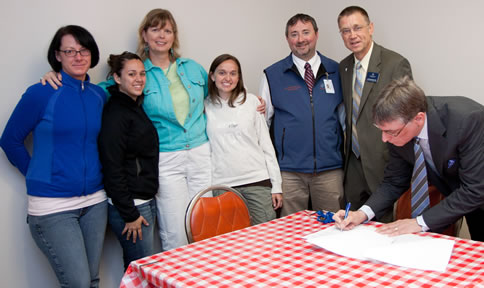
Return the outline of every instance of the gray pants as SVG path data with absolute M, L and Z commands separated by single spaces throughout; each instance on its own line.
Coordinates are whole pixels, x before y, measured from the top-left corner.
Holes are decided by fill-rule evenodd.
M 276 214 L 273 208 L 272 203 L 272 196 L 270 187 L 258 186 L 250 186 L 244 187 L 233 188 L 242 194 L 246 201 L 248 207 L 249 213 L 251 217 L 252 225 L 256 225 L 262 223 L 272 220 L 276 218 Z M 225 192 L 221 190 L 216 190 L 212 192 L 215 197 Z

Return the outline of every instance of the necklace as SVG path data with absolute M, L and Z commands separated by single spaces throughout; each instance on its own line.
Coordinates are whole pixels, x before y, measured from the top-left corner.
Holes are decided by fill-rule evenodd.
M 172 65 L 174 64 L 170 62 L 170 63 L 167 69 L 166 68 L 166 72 L 165 69 L 162 69 L 165 74 L 166 78 L 167 77 Z

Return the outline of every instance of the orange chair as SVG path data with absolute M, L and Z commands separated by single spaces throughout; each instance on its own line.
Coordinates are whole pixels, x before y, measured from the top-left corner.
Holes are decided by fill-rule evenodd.
M 251 225 L 251 221 L 248 209 L 245 200 L 239 192 L 227 186 L 215 185 L 217 186 L 211 186 L 196 194 L 190 202 L 187 209 L 185 217 L 185 228 L 189 244 L 191 243 L 247 227 Z M 205 194 L 215 190 L 219 190 L 226 191 L 222 194 L 214 197 L 201 197 Z
M 396 204 L 395 211 L 395 220 L 411 218 L 411 189 L 408 189 L 398 200 Z M 436 187 L 430 184 L 429 189 L 429 193 L 430 207 L 432 207 L 439 203 L 443 198 L 444 200 L 444 195 L 440 193 Z M 457 237 L 459 233 L 462 223 L 462 218 L 444 230 L 441 234 Z

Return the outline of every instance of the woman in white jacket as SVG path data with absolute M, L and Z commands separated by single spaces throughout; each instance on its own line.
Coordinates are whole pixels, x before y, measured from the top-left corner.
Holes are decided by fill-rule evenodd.
M 205 101 L 205 108 L 207 119 L 207 132 L 211 148 L 212 170 L 212 180 L 214 184 L 222 184 L 230 186 L 236 189 L 246 198 L 253 225 L 276 219 L 275 210 L 282 207 L 281 175 L 265 119 L 263 114 L 258 113 L 255 108 L 261 104 L 255 95 L 246 93 L 243 82 L 240 63 L 234 56 L 224 54 L 219 56 L 212 62 L 209 72 L 208 82 L 209 96 Z

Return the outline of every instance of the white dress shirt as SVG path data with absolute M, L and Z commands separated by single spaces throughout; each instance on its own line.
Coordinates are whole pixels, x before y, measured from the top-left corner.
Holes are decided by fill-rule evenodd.
M 270 126 L 271 124 L 272 118 L 274 114 L 274 108 L 272 104 L 270 92 L 268 82 L 266 76 L 264 72 L 261 82 L 259 94 L 263 98 L 266 103 L 266 117 L 267 125 Z M 305 61 L 292 54 L 291 53 L 293 62 L 297 68 L 302 79 L 304 79 L 305 72 L 305 68 L 304 68 L 306 61 Z M 315 78 L 317 74 L 321 63 L 321 59 L 317 53 L 307 62 L 311 65 L 312 70 Z
M 368 69 L 369 63 L 371 56 L 373 48 L 373 41 L 372 43 L 370 49 L 366 55 L 365 55 L 361 61 L 354 57 L 355 64 L 354 65 L 352 82 L 352 86 L 353 88 L 355 84 L 356 74 L 356 65 L 359 60 L 362 66 L 361 70 L 362 80 L 361 78 L 362 84 L 362 91 L 363 91 L 364 86 Z
M 274 113 L 274 108 L 272 104 L 269 86 L 266 76 L 264 72 L 261 82 L 259 93 L 266 103 L 266 117 L 267 125 L 270 127 Z M 311 66 L 315 79 L 321 64 L 321 59 L 317 53 L 308 61 Z M 301 77 L 304 79 L 305 71 L 304 67 L 306 62 L 292 54 L 292 59 Z M 346 114 L 343 101 L 338 107 L 338 120 L 344 132 L 346 128 L 345 123 Z

